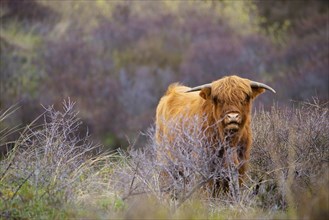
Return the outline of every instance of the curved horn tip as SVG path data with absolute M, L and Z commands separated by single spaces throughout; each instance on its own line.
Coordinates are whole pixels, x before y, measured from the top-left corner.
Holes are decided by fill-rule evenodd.
M 263 88 L 269 90 L 274 93 L 276 93 L 276 91 L 274 89 L 267 85 L 266 84 L 253 81 L 251 81 L 250 84 L 251 87 L 258 87 Z
M 276 93 L 276 91 L 272 88 L 268 86 L 268 88 L 264 88 L 274 93 Z

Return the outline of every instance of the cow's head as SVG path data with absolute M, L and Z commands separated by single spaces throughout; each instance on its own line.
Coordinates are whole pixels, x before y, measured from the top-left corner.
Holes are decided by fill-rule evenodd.
M 229 76 L 218 80 L 211 83 L 192 88 L 186 92 L 200 91 L 199 95 L 209 103 L 212 105 L 212 110 L 213 116 L 221 130 L 225 133 L 236 133 L 242 130 L 246 123 L 248 119 L 250 114 L 251 104 L 252 100 L 265 91 L 265 89 L 269 90 L 275 93 L 274 89 L 262 83 L 257 82 L 235 76 Z

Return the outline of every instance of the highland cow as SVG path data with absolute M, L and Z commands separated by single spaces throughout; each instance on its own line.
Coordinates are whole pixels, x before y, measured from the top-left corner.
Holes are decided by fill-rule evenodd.
M 180 131 L 170 132 L 170 127 L 167 122 L 175 120 L 177 124 L 185 118 L 184 123 L 189 123 L 193 117 L 206 118 L 203 122 L 197 125 L 212 142 L 229 142 L 229 148 L 234 149 L 228 159 L 225 150 L 221 156 L 225 161 L 229 160 L 233 162 L 238 169 L 240 184 L 244 178 L 250 155 L 252 138 L 251 127 L 251 110 L 252 102 L 255 98 L 266 90 L 272 91 L 275 94 L 275 90 L 265 84 L 238 77 L 233 75 L 222 78 L 211 83 L 191 88 L 181 85 L 177 83 L 170 85 L 166 93 L 161 99 L 157 107 L 156 114 L 156 140 L 159 147 L 158 151 L 163 154 L 161 147 L 164 141 L 174 140 L 176 136 L 180 135 Z M 167 155 L 173 158 L 174 155 Z

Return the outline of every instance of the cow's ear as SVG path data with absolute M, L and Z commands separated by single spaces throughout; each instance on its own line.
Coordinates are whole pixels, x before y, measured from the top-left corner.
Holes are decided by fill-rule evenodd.
M 211 95 L 211 88 L 207 87 L 202 89 L 201 90 L 199 94 L 202 98 L 206 100 L 209 99 L 210 99 Z
M 256 87 L 258 88 L 252 88 L 252 96 L 250 96 L 254 99 L 259 95 L 265 92 L 265 90 L 266 89 L 262 88 Z

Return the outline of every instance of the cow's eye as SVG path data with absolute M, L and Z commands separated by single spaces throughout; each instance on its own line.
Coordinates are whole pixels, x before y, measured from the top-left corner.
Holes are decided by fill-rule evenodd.
M 250 100 L 250 96 L 248 95 L 244 98 L 246 99 L 242 102 L 245 104 L 249 103 Z
M 217 104 L 219 105 L 223 105 L 224 102 L 222 101 L 224 100 L 218 99 L 217 100 Z
M 224 102 L 216 97 L 212 97 L 214 98 L 212 100 L 215 105 L 222 105 L 223 103 Z
M 214 104 L 217 104 L 217 98 L 215 97 L 214 96 L 212 100 Z

